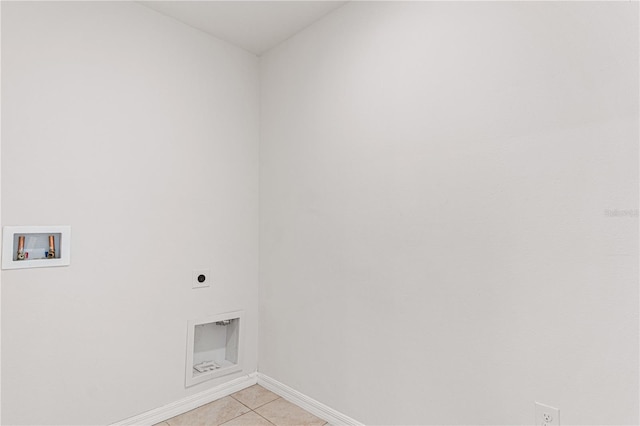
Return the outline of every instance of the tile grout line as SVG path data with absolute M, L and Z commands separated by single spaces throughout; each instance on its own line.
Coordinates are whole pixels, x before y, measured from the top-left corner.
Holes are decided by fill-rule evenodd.
M 254 408 L 249 407 L 249 406 L 233 396 L 234 395 L 228 395 L 230 396 L 235 400 L 240 403 L 244 406 L 248 408 L 250 411 L 254 411 L 259 408 L 263 407 L 263 406 L 275 401 L 278 399 L 282 399 L 279 396 L 273 400 L 269 401 L 258 406 Z
M 244 406 L 251 411 L 253 411 L 250 407 L 241 401 L 234 397 L 232 396 L 234 395 L 228 395 L 236 401 L 243 405 Z
M 231 419 L 227 420 L 224 422 L 217 425 L 215 426 L 222 426 L 227 423 L 239 417 L 248 413 L 249 412 L 253 411 L 252 409 L 245 404 L 240 401 L 234 397 L 233 398 L 233 394 L 231 395 L 227 395 L 230 397 L 234 400 L 239 403 L 243 406 L 247 408 L 250 411 L 243 413 L 239 414 L 239 415 L 234 417 Z
M 276 426 L 277 426 L 276 424 L 272 422 L 268 419 L 264 417 L 258 413 L 254 411 L 252 411 L 256 414 L 261 418 L 262 418 L 270 424 Z M 265 403 L 264 405 L 266 405 Z M 259 408 L 258 406 L 257 408 Z
M 250 411 L 241 414 L 218 425 L 216 426 L 223 426 L 228 423 L 234 420 L 251 412 L 252 412 L 269 423 L 270 424 L 274 426 L 278 426 L 277 425 L 261 415 L 254 410 L 250 408 L 245 404 L 238 400 L 234 398 L 237 401 L 250 410 Z M 256 409 L 261 407 L 269 403 L 270 402 L 263 404 L 258 407 L 256 407 Z M 280 399 L 280 397 L 279 397 L 275 399 Z M 271 402 L 275 401 L 274 399 L 273 401 L 269 401 Z
M 292 402 L 282 397 L 278 397 L 272 401 L 255 408 L 258 409 L 277 401 L 282 400 L 291 405 L 303 411 L 304 412 L 313 416 L 324 422 L 319 426 L 328 426 L 329 422 L 325 421 L 324 419 L 320 418 L 309 412 L 303 408 Z M 275 426 L 286 426 L 286 424 L 279 424 L 272 421 L 254 410 L 252 410 L 262 418 L 266 420 L 271 424 Z
M 231 394 L 229 396 L 250 410 L 249 412 L 252 412 L 259 416 L 261 418 L 262 418 L 270 424 L 276 426 L 278 426 L 277 425 L 261 415 L 257 412 L 255 410 L 264 406 L 281 398 L 280 396 L 272 400 L 258 406 L 253 409 L 235 397 Z M 223 426 L 227 423 L 235 419 L 248 413 L 248 412 L 247 412 L 233 418 L 217 426 Z
M 252 409 L 252 411 L 254 411 L 259 408 L 260 408 L 277 400 L 282 398 L 278 396 L 278 397 L 270 401 L 260 405 Z

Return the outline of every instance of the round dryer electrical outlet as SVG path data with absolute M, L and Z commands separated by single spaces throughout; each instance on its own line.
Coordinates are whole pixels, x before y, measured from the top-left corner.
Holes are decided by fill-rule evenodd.
M 192 275 L 192 288 L 198 288 L 209 287 L 211 282 L 211 274 L 209 269 L 199 269 L 197 270 L 193 270 Z

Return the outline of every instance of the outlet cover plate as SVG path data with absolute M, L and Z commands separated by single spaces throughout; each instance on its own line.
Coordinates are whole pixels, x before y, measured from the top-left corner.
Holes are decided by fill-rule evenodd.
M 560 416 L 559 409 L 537 402 L 535 402 L 535 426 L 560 426 Z
M 209 269 L 198 269 L 192 271 L 192 278 L 191 280 L 193 289 L 200 288 L 210 287 L 211 281 L 212 279 L 211 274 Z M 205 278 L 203 282 L 201 282 L 197 279 L 203 274 Z

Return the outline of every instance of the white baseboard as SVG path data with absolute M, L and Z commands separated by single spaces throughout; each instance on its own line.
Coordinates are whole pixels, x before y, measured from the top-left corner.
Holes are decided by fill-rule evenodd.
M 112 426 L 128 426 L 132 425 L 141 426 L 151 426 L 221 398 L 253 385 L 257 383 L 257 373 L 252 373 L 190 396 L 161 407 L 112 424 Z
M 263 374 L 257 372 L 257 383 L 267 389 L 275 393 L 285 399 L 299 406 L 309 412 L 326 421 L 330 424 L 336 426 L 363 426 L 365 425 L 325 405 Z

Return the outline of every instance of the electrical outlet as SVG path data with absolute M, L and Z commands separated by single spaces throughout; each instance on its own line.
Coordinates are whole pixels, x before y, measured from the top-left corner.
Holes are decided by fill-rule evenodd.
M 209 287 L 211 283 L 211 274 L 209 269 L 199 269 L 197 270 L 193 270 L 192 275 L 192 289 L 199 288 Z
M 559 409 L 539 403 L 540 402 L 535 402 L 535 426 L 560 426 L 560 420 Z

